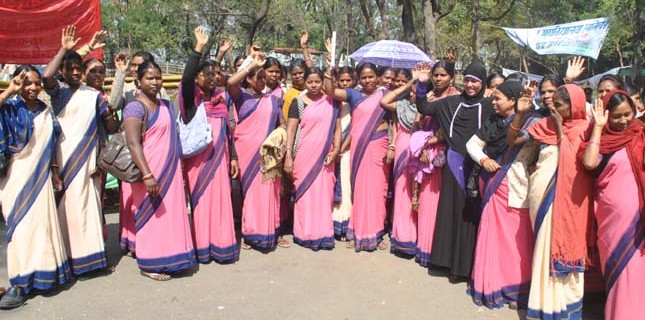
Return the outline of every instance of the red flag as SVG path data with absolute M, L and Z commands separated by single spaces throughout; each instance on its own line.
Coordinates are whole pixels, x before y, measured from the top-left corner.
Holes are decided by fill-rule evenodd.
M 46 64 L 57 52 L 61 46 L 62 29 L 66 26 L 72 24 L 76 26 L 76 36 L 81 38 L 76 49 L 89 42 L 95 32 L 101 30 L 101 13 L 100 0 L 23 0 L 19 1 L 5 0 L 0 0 L 0 59 L 0 63 L 27 64 Z M 91 56 L 102 58 L 102 50 L 97 50 Z

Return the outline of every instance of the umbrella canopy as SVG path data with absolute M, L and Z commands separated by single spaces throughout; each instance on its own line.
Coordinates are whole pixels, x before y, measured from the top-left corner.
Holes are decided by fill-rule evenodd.
M 381 66 L 387 66 L 397 68 L 413 68 L 418 62 L 425 62 L 434 63 L 435 61 L 429 57 L 421 50 L 413 44 L 394 40 L 381 40 L 379 41 L 370 43 L 362 47 L 350 55 L 350 58 L 359 62 L 369 62 Z

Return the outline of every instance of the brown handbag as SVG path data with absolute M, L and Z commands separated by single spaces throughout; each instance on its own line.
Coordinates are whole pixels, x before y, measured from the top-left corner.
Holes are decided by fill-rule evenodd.
M 127 144 L 123 124 L 119 130 L 120 131 L 113 135 L 111 140 L 106 145 L 99 154 L 98 165 L 101 169 L 111 174 L 119 180 L 132 183 L 142 180 L 142 174 L 141 172 L 132 159 L 130 151 Z M 142 140 L 147 129 L 148 113 L 147 107 L 141 101 L 144 111 L 144 117 L 141 130 Z

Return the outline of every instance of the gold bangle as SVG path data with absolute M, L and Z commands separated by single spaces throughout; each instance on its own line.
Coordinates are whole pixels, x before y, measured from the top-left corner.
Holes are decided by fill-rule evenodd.
M 56 164 L 51 164 L 51 167 L 54 168 L 58 168 L 60 167 Z
M 147 174 L 142 177 L 142 180 L 146 180 L 149 179 L 154 178 L 154 175 L 151 173 Z
M 510 129 L 514 131 L 520 131 L 521 129 L 522 128 L 516 127 L 514 126 L 512 122 L 509 125 Z

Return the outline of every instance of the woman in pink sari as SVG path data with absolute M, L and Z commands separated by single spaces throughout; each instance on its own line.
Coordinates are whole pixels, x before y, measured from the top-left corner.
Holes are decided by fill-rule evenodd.
M 271 93 L 263 93 L 265 85 L 264 53 L 256 53 L 254 60 L 250 65 L 240 67 L 239 71 L 228 79 L 228 92 L 236 107 L 239 117 L 234 136 L 234 140 L 237 147 L 239 164 L 241 175 L 241 185 L 244 198 L 242 224 L 242 232 L 244 240 L 242 248 L 274 249 L 278 241 L 288 242 L 284 239 L 277 239 L 280 226 L 280 195 L 281 179 L 277 178 L 265 181 L 260 171 L 260 148 L 266 137 L 277 127 L 284 124 L 281 109 L 281 101 Z M 240 86 L 243 81 L 246 85 L 245 89 Z
M 196 43 L 195 48 L 186 65 L 179 91 L 179 109 L 186 123 L 192 119 L 198 108 L 205 108 L 208 123 L 212 127 L 213 142 L 201 152 L 184 160 L 184 165 L 190 190 L 190 196 L 193 219 L 193 228 L 198 262 L 207 263 L 213 260 L 219 263 L 236 261 L 239 255 L 234 225 L 230 178 L 236 179 L 238 172 L 237 158 L 228 125 L 229 110 L 226 104 L 227 98 L 225 91 L 217 88 L 217 84 L 222 76 L 220 67 L 212 61 L 200 62 L 203 49 L 208 41 L 208 36 L 201 26 L 195 30 Z
M 338 109 L 333 104 L 332 98 L 322 93 L 323 72 L 318 68 L 308 68 L 304 75 L 307 92 L 294 99 L 289 110 L 287 149 L 284 168 L 285 173 L 292 175 L 295 188 L 294 225 L 293 230 L 295 243 L 316 251 L 320 249 L 331 249 L 335 247 L 333 221 L 331 213 L 333 209 L 335 176 L 334 171 L 334 160 L 338 153 L 341 141 L 340 122 L 338 115 Z
M 394 181 L 394 205 L 392 221 L 391 242 L 391 253 L 413 256 L 416 254 L 417 234 L 417 216 L 418 202 L 413 206 L 412 200 L 413 186 L 413 180 L 407 169 L 410 159 L 410 138 L 418 121 L 418 113 L 416 109 L 414 93 L 411 89 L 416 80 L 412 78 L 411 72 L 406 69 L 399 69 L 396 80 L 400 83 L 400 78 L 404 79 L 405 83 L 384 95 L 381 101 L 381 106 L 387 111 L 396 114 L 396 133 L 393 177 Z
M 644 167 L 645 134 L 638 120 L 634 119 L 637 109 L 627 92 L 618 90 L 606 93 L 602 99 L 602 103 L 596 102 L 593 111 L 595 123 L 591 137 L 588 142 L 582 145 L 579 154 L 584 152 L 583 161 L 586 168 L 595 172 L 596 176 L 595 216 L 597 224 L 597 243 L 599 251 L 602 270 L 606 284 L 607 300 L 605 304 L 605 319 L 642 319 L 641 306 L 645 281 L 645 257 L 643 253 L 645 241 L 645 172 Z
M 173 107 L 167 100 L 156 99 L 162 84 L 160 67 L 151 60 L 140 65 L 137 73 L 140 84 L 141 94 L 133 101 L 127 104 L 124 110 L 124 124 L 126 139 L 134 162 L 143 174 L 142 181 L 122 184 L 124 204 L 122 217 L 134 220 L 135 231 L 136 257 L 142 275 L 158 281 L 166 281 L 172 279 L 169 274 L 189 268 L 196 263 L 195 255 L 188 217 L 183 178 L 180 161 L 180 148 Z
M 351 155 L 351 179 L 353 203 L 347 238 L 350 241 L 347 248 L 354 248 L 357 252 L 362 250 L 371 251 L 378 249 L 384 250 L 387 246 L 382 241 L 386 216 L 386 201 L 388 186 L 389 167 L 384 160 L 388 151 L 388 122 L 386 118 L 386 113 L 380 106 L 380 101 L 383 96 L 383 91 L 377 88 L 377 78 L 376 67 L 370 63 L 362 63 L 357 69 L 361 90 L 349 88 L 344 90 L 335 88 L 335 81 L 331 75 L 325 74 L 324 89 L 337 100 L 349 102 L 352 112 L 352 123 L 350 131 L 351 143 L 350 151 Z
M 481 164 L 483 171 L 482 176 L 490 176 L 483 191 L 481 222 L 479 226 L 474 264 L 468 291 L 477 305 L 483 305 L 489 308 L 502 308 L 506 302 L 514 309 L 527 307 L 531 275 L 531 262 L 533 250 L 533 234 L 528 205 L 528 168 L 535 161 L 538 151 L 536 142 L 522 144 L 506 149 L 507 135 L 509 131 L 518 131 L 533 123 L 534 114 L 524 117 L 532 108 L 530 93 L 521 96 L 524 89 L 519 81 L 509 80 L 498 85 L 493 91 L 493 105 L 496 111 L 496 116 L 489 119 L 467 144 L 468 153 L 474 161 Z M 510 124 L 517 116 L 525 120 L 517 127 Z

